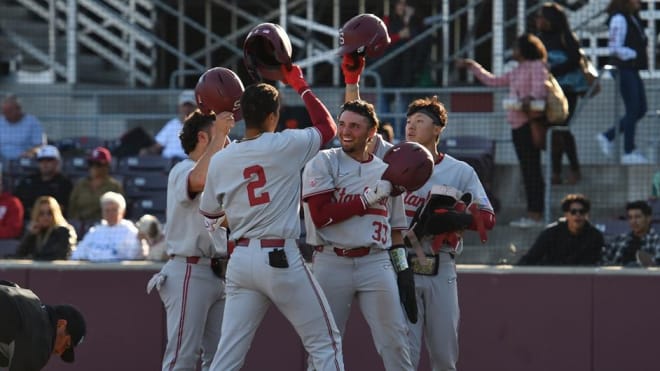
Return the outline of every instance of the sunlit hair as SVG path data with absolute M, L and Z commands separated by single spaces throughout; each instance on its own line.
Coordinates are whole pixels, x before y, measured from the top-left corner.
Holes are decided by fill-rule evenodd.
M 194 111 L 184 119 L 183 126 L 179 136 L 183 150 L 186 154 L 190 154 L 196 148 L 198 141 L 198 133 L 201 131 L 208 131 L 211 126 L 212 126 L 215 119 L 215 115 L 205 115 L 198 109 Z
M 255 128 L 260 128 L 270 113 L 278 113 L 280 109 L 280 102 L 281 98 L 279 92 L 274 86 L 264 83 L 259 83 L 247 87 L 241 97 L 240 104 L 243 117 L 246 127 Z
M 51 196 L 40 196 L 35 202 L 32 208 L 31 215 L 31 223 L 37 223 L 40 211 L 40 207 L 43 205 L 47 205 L 53 217 L 54 225 L 57 226 L 65 226 L 69 224 L 64 217 L 61 208 L 59 204 L 55 198 Z
M 583 207 L 585 212 L 588 213 L 590 210 L 590 206 L 591 204 L 588 198 L 582 194 L 568 194 L 562 199 L 561 206 L 563 212 L 569 212 L 571 203 L 580 203 Z
M 433 97 L 428 97 L 417 99 L 410 103 L 408 107 L 407 114 L 407 118 L 414 114 L 421 111 L 426 114 L 431 116 L 435 124 L 444 127 L 447 125 L 447 113 L 446 109 L 443 104 L 439 100 L 437 96 L 431 96 Z
M 340 117 L 343 112 L 348 111 L 353 112 L 357 114 L 366 118 L 369 124 L 369 128 L 375 127 L 378 128 L 379 124 L 378 118 L 377 118 L 374 106 L 370 103 L 363 100 L 357 99 L 345 103 L 340 107 Z
M 124 211 L 126 208 L 126 203 L 125 199 L 120 193 L 112 192 L 110 191 L 105 193 L 101 196 L 100 201 L 101 207 L 106 204 L 109 203 L 113 203 L 119 206 L 119 211 Z
M 518 37 L 516 41 L 516 47 L 523 58 L 530 61 L 537 60 L 547 61 L 547 51 L 545 47 L 540 39 L 534 35 L 530 33 L 525 33 Z

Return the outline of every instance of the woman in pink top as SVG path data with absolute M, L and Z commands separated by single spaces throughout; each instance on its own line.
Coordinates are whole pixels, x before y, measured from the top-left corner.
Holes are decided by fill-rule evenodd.
M 506 101 L 507 117 L 512 129 L 512 139 L 519 162 L 527 198 L 527 216 L 511 222 L 512 226 L 527 228 L 526 227 L 542 226 L 542 216 L 544 208 L 544 184 L 542 176 L 540 149 L 535 146 L 532 137 L 530 121 L 543 117 L 543 106 L 536 107 L 532 101 L 545 102 L 547 91 L 544 83 L 548 77 L 548 73 L 546 65 L 547 52 L 542 42 L 534 35 L 527 33 L 518 37 L 514 46 L 513 55 L 518 64 L 514 69 L 500 76 L 495 76 L 473 60 L 467 59 L 458 60 L 455 65 L 460 68 L 467 68 L 484 84 L 490 86 L 509 86 L 509 96 Z M 540 109 L 533 111 L 532 106 Z

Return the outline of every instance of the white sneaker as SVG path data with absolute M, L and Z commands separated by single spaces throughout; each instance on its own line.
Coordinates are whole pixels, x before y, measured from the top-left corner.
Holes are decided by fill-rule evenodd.
M 637 151 L 633 151 L 633 152 L 621 156 L 621 164 L 627 165 L 642 164 L 648 164 L 649 160 L 647 158 Z
M 596 135 L 596 139 L 598 142 L 601 151 L 606 157 L 610 157 L 612 155 L 613 149 L 613 143 L 609 141 L 605 135 L 601 133 L 600 133 Z
M 522 228 L 543 227 L 544 225 L 543 221 L 539 220 L 538 221 L 527 217 L 522 217 L 522 218 L 515 220 L 512 221 L 508 224 L 512 227 Z

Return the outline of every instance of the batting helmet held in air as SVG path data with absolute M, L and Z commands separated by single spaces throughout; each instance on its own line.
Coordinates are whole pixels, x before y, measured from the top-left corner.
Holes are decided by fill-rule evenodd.
M 349 54 L 355 52 L 359 54 L 366 54 L 370 57 L 376 57 L 382 54 L 391 42 L 386 25 L 380 18 L 372 14 L 360 14 L 347 21 L 339 31 L 339 42 L 340 46 L 339 53 L 341 55 Z
M 414 191 L 420 188 L 428 181 L 432 174 L 434 163 L 431 153 L 423 146 L 414 142 L 401 142 L 388 150 L 383 157 L 383 161 L 388 164 L 388 167 L 382 176 L 382 179 L 390 181 L 393 187 L 391 195 L 395 196 L 407 191 Z
M 215 67 L 206 71 L 199 79 L 195 88 L 195 97 L 198 107 L 203 114 L 219 113 L 225 111 L 233 113 L 235 121 L 239 121 L 242 117 L 240 106 L 240 98 L 244 90 L 244 87 L 239 77 L 232 71 L 226 68 L 220 67 Z
M 243 45 L 244 57 L 244 62 L 247 69 L 250 74 L 255 80 L 260 81 L 264 79 L 273 80 L 282 80 L 283 76 L 280 69 L 280 65 L 291 65 L 292 47 L 289 37 L 281 26 L 271 23 L 261 23 L 253 28 L 248 34 Z

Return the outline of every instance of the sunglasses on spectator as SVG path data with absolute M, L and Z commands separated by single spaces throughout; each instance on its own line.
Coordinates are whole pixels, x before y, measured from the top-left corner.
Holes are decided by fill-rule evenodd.
M 583 215 L 584 215 L 588 212 L 584 209 L 570 209 L 569 212 L 572 215 L 576 215 L 578 214 Z
M 38 215 L 41 216 L 50 216 L 52 215 L 52 211 L 50 210 L 41 210 Z

